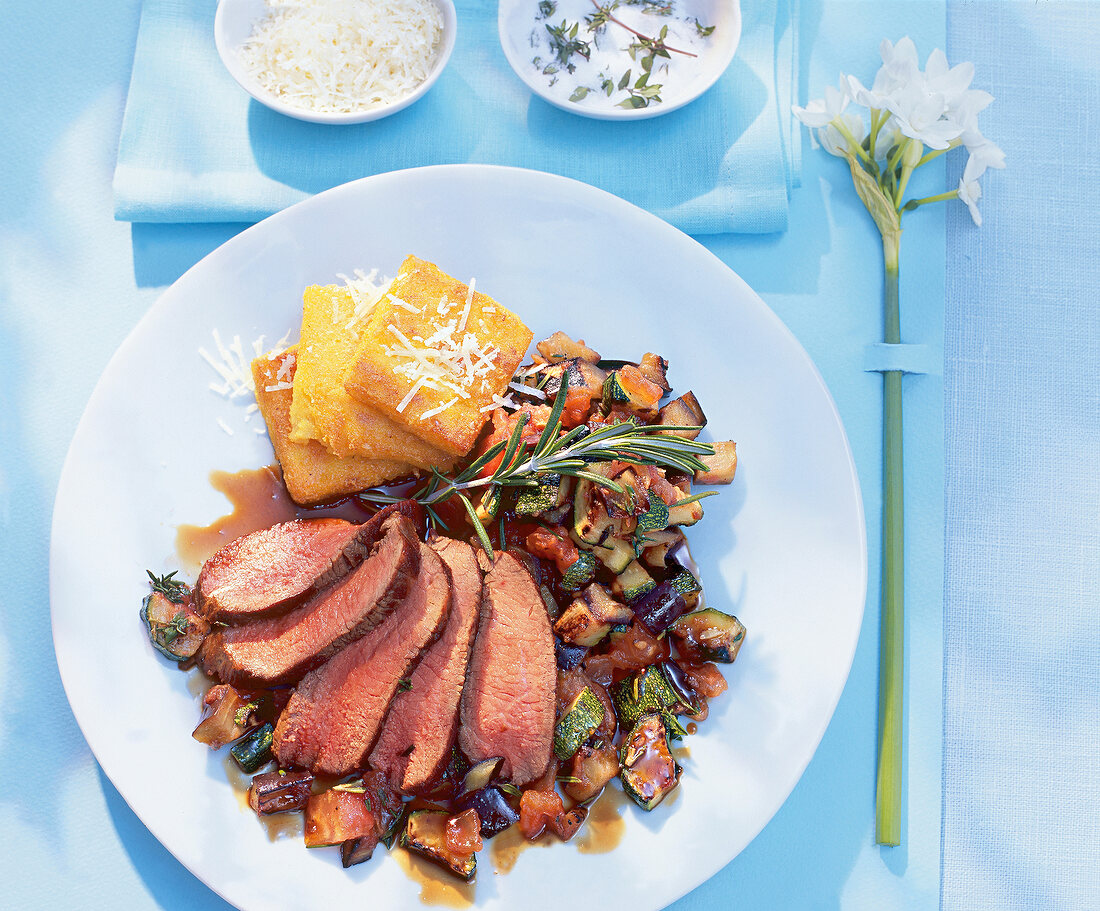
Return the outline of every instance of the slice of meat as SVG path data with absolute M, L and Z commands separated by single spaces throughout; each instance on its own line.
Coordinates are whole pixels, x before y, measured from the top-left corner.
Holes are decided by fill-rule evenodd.
M 358 568 L 301 606 L 281 616 L 222 629 L 206 638 L 199 658 L 205 673 L 224 683 L 270 685 L 293 682 L 350 643 L 360 638 L 386 619 L 406 595 L 419 569 L 419 543 L 410 520 L 397 511 L 383 519 L 380 538 Z
M 280 717 L 274 736 L 274 749 L 281 767 L 306 767 L 318 774 L 341 776 L 364 765 L 365 758 L 375 742 L 390 703 L 422 653 L 445 626 L 451 602 L 450 572 L 438 555 L 426 545 L 421 545 L 420 572 L 406 599 L 374 631 L 341 651 L 323 666 L 304 677 Z
M 410 687 L 396 696 L 390 706 L 381 734 L 369 761 L 372 768 L 383 772 L 393 787 L 409 794 L 426 790 L 447 766 L 455 741 L 458 725 L 458 709 L 480 613 L 482 597 L 482 578 L 472 546 L 461 541 L 437 537 L 429 543 L 448 567 L 452 581 L 452 599 L 449 619 L 439 639 L 423 656 L 410 678 Z
M 234 540 L 217 551 L 201 568 L 194 590 L 201 612 L 206 619 L 231 623 L 284 613 L 317 591 L 346 574 L 365 557 L 370 544 L 363 540 L 363 527 L 339 519 L 325 518 L 284 522 Z
M 545 605 L 531 575 L 512 554 L 496 552 L 494 564 L 485 576 L 485 592 L 475 646 L 462 696 L 458 743 L 469 759 L 474 762 L 493 757 L 503 757 L 502 774 L 519 786 L 540 777 L 549 765 L 555 716 L 556 668 L 553 637 Z

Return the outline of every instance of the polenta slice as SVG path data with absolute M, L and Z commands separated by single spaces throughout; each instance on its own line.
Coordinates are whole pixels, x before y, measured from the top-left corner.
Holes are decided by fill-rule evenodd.
M 455 456 L 469 453 L 495 401 L 503 395 L 533 336 L 531 330 L 514 314 L 489 297 L 447 275 L 432 264 L 410 255 L 404 262 L 392 284 L 368 316 L 354 359 L 343 382 L 350 396 L 372 406 L 399 421 L 421 439 Z
M 448 455 L 417 437 L 372 406 L 351 397 L 343 387 L 343 376 L 351 365 L 365 322 L 365 314 L 357 314 L 356 297 L 347 286 L 309 286 L 303 294 L 303 315 L 293 382 L 293 396 L 290 409 L 291 441 L 301 443 L 316 439 L 339 457 L 356 456 L 374 459 L 406 462 L 424 468 L 435 466 L 446 469 L 452 461 Z
M 400 461 L 367 459 L 359 457 L 340 458 L 316 441 L 297 443 L 290 440 L 290 411 L 297 345 L 280 354 L 256 358 L 251 365 L 255 388 L 255 395 L 281 468 L 285 485 L 292 498 L 299 504 L 308 505 L 356 492 L 412 474 L 416 468 Z

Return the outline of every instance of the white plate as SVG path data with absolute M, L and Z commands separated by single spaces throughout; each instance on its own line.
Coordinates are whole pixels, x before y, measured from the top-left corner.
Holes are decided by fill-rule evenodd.
M 643 13 L 644 7 L 623 5 L 613 12 L 620 21 L 648 37 L 657 37 L 663 25 L 669 27 L 667 46 L 697 55 L 693 58 L 673 52 L 666 61 L 659 58 L 649 81 L 663 86 L 660 102 L 640 108 L 623 108 L 617 105 L 628 96 L 616 88 L 620 78 L 629 68 L 632 84 L 642 73 L 638 60 L 632 60 L 625 49 L 634 39 L 628 31 L 612 22 L 593 40 L 583 18 L 595 12 L 590 0 L 557 0 L 552 15 L 540 16 L 538 0 L 500 0 L 498 11 L 498 30 L 502 48 L 512 69 L 531 91 L 552 105 L 571 113 L 600 120 L 641 120 L 675 111 L 702 95 L 721 77 L 733 59 L 742 32 L 739 0 L 673 0 L 673 15 L 663 16 Z M 548 64 L 556 65 L 545 47 L 547 25 L 558 27 L 563 22 L 580 25 L 577 37 L 592 44 L 590 62 L 574 54 L 569 59 L 576 71 L 571 74 L 559 67 L 552 75 L 543 71 Z M 617 85 L 611 96 L 599 91 L 600 81 L 605 74 Z M 696 33 L 694 19 L 704 26 L 714 26 L 714 32 L 705 39 Z M 570 97 L 578 85 L 592 90 L 582 99 L 574 102 Z
M 477 892 L 478 908 L 561 910 L 561 883 L 592 907 L 657 909 L 689 891 L 736 856 L 781 806 L 816 749 L 846 680 L 861 623 L 866 581 L 864 522 L 856 475 L 841 422 L 820 376 L 798 342 L 751 289 L 703 247 L 657 218 L 588 185 L 537 172 L 478 166 L 444 166 L 385 174 L 344 185 L 283 211 L 225 243 L 178 280 L 139 323 L 106 368 L 80 423 L 61 476 L 53 523 L 50 576 L 55 653 L 73 713 L 106 774 L 149 829 L 181 862 L 226 899 L 244 909 L 418 906 L 418 889 L 383 850 L 368 863 L 344 872 L 335 850 L 308 851 L 294 838 L 273 842 L 227 784 L 223 758 L 190 739 L 199 709 L 183 675 L 151 649 L 137 617 L 146 569 L 172 569 L 176 523 L 213 521 L 226 505 L 208 484 L 208 471 L 266 465 L 272 458 L 267 439 L 252 432 L 243 409 L 207 391 L 213 373 L 196 353 L 216 327 L 225 336 L 277 338 L 299 321 L 302 288 L 372 264 L 392 272 L 413 251 L 516 309 L 540 337 L 558 328 L 582 336 L 608 357 L 635 357 L 652 349 L 667 357 L 676 389 L 693 389 L 707 412 L 713 437 L 737 439 L 741 464 L 734 484 L 706 502 L 706 517 L 690 536 L 711 605 L 736 613 L 748 626 L 747 642 L 727 676 L 730 686 L 694 737 L 678 799 L 648 815 L 631 806 L 622 845 L 609 855 L 581 855 L 572 844 L 524 852 L 511 874 L 494 876 L 485 851 Z M 215 423 L 219 417 L 235 431 L 230 437 Z
M 214 22 L 214 36 L 216 48 L 223 63 L 238 85 L 256 100 L 270 109 L 295 119 L 322 124 L 356 124 L 378 120 L 409 107 L 429 91 L 446 67 L 454 47 L 457 33 L 457 17 L 453 0 L 434 0 L 442 16 L 443 27 L 432 68 L 427 78 L 408 94 L 391 103 L 357 111 L 343 113 L 314 111 L 290 104 L 268 89 L 250 73 L 241 59 L 240 51 L 252 33 L 255 23 L 269 15 L 270 7 L 266 0 L 219 0 Z

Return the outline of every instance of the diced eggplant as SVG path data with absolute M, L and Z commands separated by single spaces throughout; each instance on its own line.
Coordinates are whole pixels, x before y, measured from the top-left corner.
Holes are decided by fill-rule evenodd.
M 373 837 L 377 843 L 378 833 L 376 819 L 372 812 L 364 790 L 361 786 L 349 786 L 340 785 L 318 794 L 312 795 L 306 803 L 304 833 L 306 847 L 313 848 L 341 844 L 353 840 Z
M 553 749 L 556 756 L 562 760 L 569 759 L 594 733 L 604 719 L 604 709 L 603 704 L 590 687 L 585 686 L 574 699 L 556 725 L 553 738 Z
M 689 391 L 679 397 L 670 401 L 660 409 L 655 424 L 669 426 L 687 426 L 700 428 L 699 430 L 687 431 L 668 431 L 669 434 L 693 440 L 697 438 L 700 431 L 707 423 L 706 417 L 693 392 Z
M 479 762 L 470 768 L 463 780 L 462 793 L 467 793 L 483 789 L 488 786 L 499 771 L 504 761 L 502 757 L 494 757 Z
M 665 580 L 632 604 L 636 618 L 652 635 L 659 635 L 688 610 L 687 603 L 682 594 L 669 582 Z
M 438 864 L 466 882 L 472 881 L 476 873 L 476 854 L 457 854 L 447 846 L 446 829 L 449 817 L 445 810 L 415 810 L 410 813 L 400 842 L 403 847 L 420 854 Z
M 576 806 L 556 817 L 551 824 L 554 832 L 561 841 L 567 842 L 575 836 L 588 816 L 588 808 L 583 806 Z
M 194 657 L 210 629 L 209 625 L 193 608 L 189 594 L 179 602 L 171 600 L 163 591 L 155 590 L 144 599 L 140 611 L 140 617 L 145 626 L 152 645 L 159 652 L 174 662 L 182 662 Z
M 592 745 L 582 745 L 573 757 L 567 778 L 562 787 L 565 793 L 572 799 L 579 802 L 585 802 L 596 796 L 619 771 L 618 753 L 611 744 L 603 742 Z
M 595 573 L 596 560 L 589 551 L 580 551 L 577 559 L 566 571 L 562 576 L 561 583 L 561 588 L 566 591 L 576 591 L 592 581 Z
M 404 805 L 400 794 L 391 786 L 383 773 L 373 770 L 362 773 L 361 780 L 369 807 L 374 815 L 380 840 L 387 848 L 391 846 L 396 835 L 403 815 Z
M 557 331 L 547 338 L 537 343 L 536 348 L 541 356 L 551 363 L 555 363 L 574 358 L 595 364 L 601 360 L 598 353 L 586 345 L 582 339 L 575 341 L 563 332 Z
M 657 386 L 664 392 L 672 391 L 666 377 L 668 366 L 667 360 L 653 353 L 645 353 L 637 365 L 641 373 L 651 382 Z
M 279 770 L 254 776 L 247 795 L 249 806 L 259 815 L 266 815 L 303 809 L 310 797 L 314 777 L 309 771 L 292 771 Z
M 633 615 L 630 609 L 613 598 L 598 584 L 592 583 L 585 589 L 580 598 L 575 599 L 554 624 L 554 631 L 560 639 L 573 645 L 590 648 L 604 638 L 614 625 L 629 622 Z
M 632 560 L 612 582 L 612 591 L 615 595 L 632 604 L 656 587 L 656 583 L 650 575 L 637 560 Z
M 710 444 L 714 449 L 714 455 L 700 455 L 698 460 L 707 466 L 707 471 L 695 471 L 695 481 L 699 484 L 729 484 L 737 470 L 737 444 L 729 440 Z
M 227 684 L 217 684 L 204 695 L 202 718 L 192 734 L 193 738 L 213 749 L 217 749 L 240 738 L 259 724 L 256 701 Z
M 657 531 L 649 531 L 639 540 L 643 547 L 642 559 L 648 565 L 656 569 L 665 569 L 668 553 L 685 540 L 683 533 L 675 528 Z
M 594 364 L 578 359 L 568 359 L 548 368 L 542 373 L 547 379 L 542 388 L 549 397 L 555 396 L 559 392 L 563 379 L 567 380 L 570 390 L 581 390 L 592 400 L 600 400 L 606 373 Z
M 588 653 L 587 647 L 571 645 L 555 638 L 555 653 L 557 666 L 561 670 L 572 670 L 579 666 Z
M 620 753 L 620 777 L 625 791 L 639 806 L 648 811 L 654 809 L 678 784 L 682 770 L 673 757 L 664 723 L 659 714 L 649 714 L 642 717 L 626 739 Z
M 248 734 L 231 747 L 230 754 L 238 766 L 246 773 L 250 774 L 272 759 L 272 748 L 274 729 L 271 724 L 266 723 Z
M 702 589 L 698 580 L 692 572 L 681 564 L 673 557 L 667 562 L 668 575 L 666 580 L 684 597 L 689 611 L 693 609 L 698 602 Z
M 463 795 L 457 802 L 456 807 L 461 810 L 472 809 L 477 813 L 481 823 L 481 835 L 485 837 L 493 837 L 508 828 L 519 820 L 519 813 L 510 803 L 506 794 L 499 787 L 491 786 Z
M 342 867 L 347 868 L 366 861 L 370 859 L 379 842 L 378 837 L 373 834 L 355 838 L 344 841 L 340 846 Z
M 745 627 L 736 617 L 712 608 L 708 608 L 680 616 L 670 627 L 670 633 L 677 638 L 680 652 L 695 660 L 732 663 L 736 658 L 745 636 Z

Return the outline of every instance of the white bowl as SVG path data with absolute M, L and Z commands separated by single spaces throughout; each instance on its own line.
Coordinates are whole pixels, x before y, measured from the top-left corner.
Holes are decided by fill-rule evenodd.
M 684 67 L 687 61 L 679 60 L 677 79 L 662 92 L 662 102 L 639 108 L 626 109 L 615 106 L 616 102 L 592 91 L 583 102 L 569 101 L 569 92 L 548 85 L 549 79 L 532 64 L 532 32 L 539 34 L 546 23 L 556 24 L 563 19 L 583 22 L 583 15 L 594 11 L 588 0 L 557 0 L 554 14 L 542 20 L 536 20 L 537 0 L 500 0 L 498 11 L 498 32 L 504 54 L 515 73 L 537 95 L 552 105 L 570 113 L 601 120 L 638 120 L 656 117 L 681 108 L 700 96 L 716 82 L 729 66 L 739 43 L 742 25 L 739 0 L 676 0 L 675 6 L 682 17 L 695 17 L 705 24 L 716 25 L 713 36 L 704 46 L 696 48 L 699 56 Z M 666 21 L 656 15 L 648 32 L 655 34 Z M 573 85 L 568 75 L 561 75 L 562 85 Z M 637 65 L 633 64 L 633 75 L 640 75 Z M 614 35 L 616 27 L 609 24 L 608 28 Z M 630 38 L 624 32 L 618 32 L 620 37 Z
M 240 50 L 252 33 L 254 23 L 267 15 L 268 7 L 264 0 L 220 0 L 215 17 L 214 29 L 216 46 L 223 63 L 238 84 L 257 101 L 270 109 L 289 117 L 309 122 L 329 124 L 351 124 L 367 122 L 383 118 L 406 108 L 426 94 L 446 67 L 454 47 L 457 30 L 457 17 L 453 0 L 433 0 L 443 17 L 443 31 L 432 70 L 426 79 L 409 94 L 392 103 L 349 113 L 331 113 L 308 110 L 287 103 L 261 85 L 246 69 L 240 57 Z

